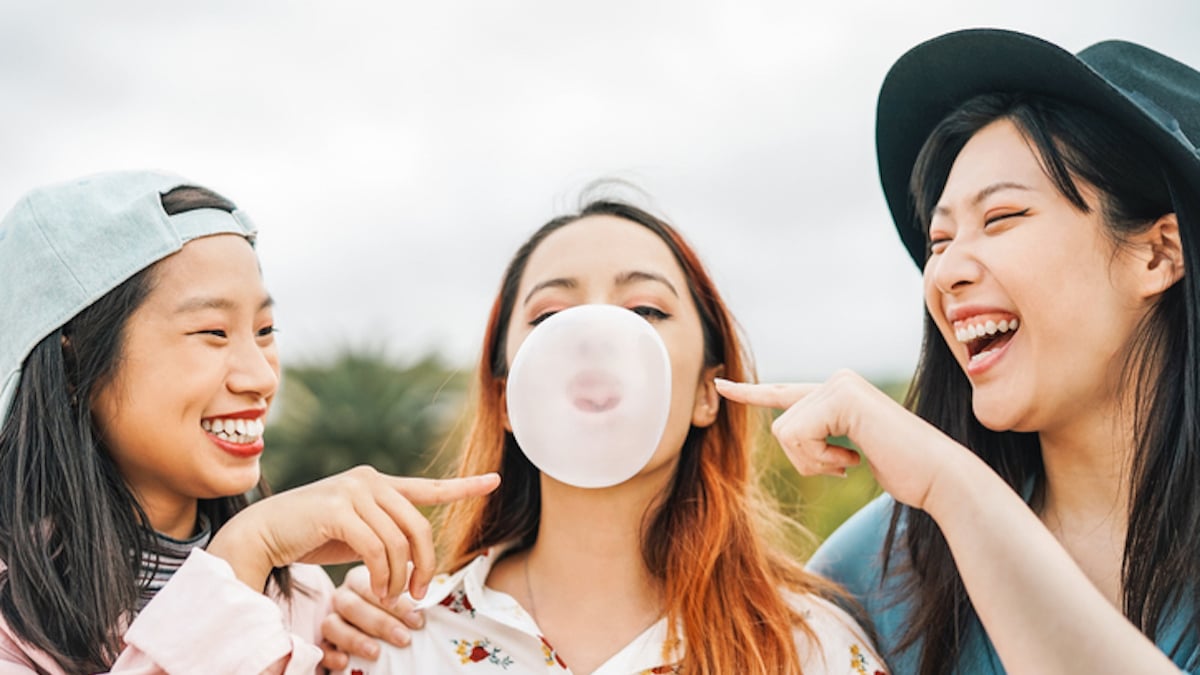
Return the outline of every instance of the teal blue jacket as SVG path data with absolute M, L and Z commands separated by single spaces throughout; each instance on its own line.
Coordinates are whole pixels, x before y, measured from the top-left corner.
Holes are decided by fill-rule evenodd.
M 903 597 L 894 564 L 889 577 L 882 577 L 881 555 L 894 501 L 886 494 L 870 503 L 849 519 L 825 541 L 807 564 L 810 569 L 843 585 L 863 606 L 878 632 L 881 652 L 893 673 L 900 675 L 917 672 L 919 649 L 914 647 L 898 654 L 894 650 L 906 627 L 910 603 Z M 1165 630 L 1160 631 L 1157 644 L 1186 673 L 1200 675 L 1200 644 L 1194 631 L 1187 630 L 1186 622 L 1190 612 L 1178 611 L 1164 618 Z M 1005 672 L 993 646 L 980 628 L 969 635 L 955 673 L 975 675 Z M 1073 646 L 1065 643 L 1061 648 L 1070 650 Z

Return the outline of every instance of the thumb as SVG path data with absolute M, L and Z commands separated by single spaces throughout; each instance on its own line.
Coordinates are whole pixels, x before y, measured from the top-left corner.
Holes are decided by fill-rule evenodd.
M 716 377 L 715 382 L 717 391 L 724 397 L 732 401 L 763 407 L 786 409 L 823 385 L 814 383 L 766 384 L 739 383 Z
M 486 495 L 500 485 L 500 476 L 496 472 L 474 476 L 446 479 L 431 479 L 389 476 L 388 479 L 392 486 L 414 505 L 431 505 L 448 503 L 471 497 Z

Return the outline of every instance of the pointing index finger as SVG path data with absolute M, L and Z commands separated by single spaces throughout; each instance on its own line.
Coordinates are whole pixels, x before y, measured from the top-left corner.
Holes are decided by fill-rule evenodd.
M 716 377 L 715 384 L 718 392 L 727 399 L 756 406 L 786 409 L 822 385 L 812 383 L 790 383 L 768 384 L 739 383 Z
M 445 479 L 433 479 L 402 477 L 389 477 L 392 486 L 413 504 L 422 506 L 449 503 L 470 497 L 485 495 L 493 491 L 500 483 L 500 477 L 496 472 L 475 476 Z

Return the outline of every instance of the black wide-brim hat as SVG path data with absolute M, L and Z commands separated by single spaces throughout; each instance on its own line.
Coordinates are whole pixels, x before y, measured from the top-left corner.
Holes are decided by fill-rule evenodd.
M 1200 72 L 1146 47 L 1123 41 L 1106 41 L 1090 46 L 1075 55 L 1055 45 L 1027 34 L 995 29 L 972 29 L 945 34 L 914 47 L 895 63 L 884 80 L 877 104 L 876 145 L 880 176 L 888 205 L 901 239 L 918 267 L 924 267 L 926 256 L 925 234 L 915 213 L 909 188 L 910 176 L 920 149 L 940 121 L 967 100 L 984 93 L 1023 92 L 1045 95 L 1093 109 L 1134 132 L 1156 148 L 1183 184 L 1171 187 L 1195 200 L 1200 194 Z

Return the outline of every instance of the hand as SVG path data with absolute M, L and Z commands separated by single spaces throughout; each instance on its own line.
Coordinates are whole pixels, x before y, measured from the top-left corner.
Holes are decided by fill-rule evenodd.
M 933 486 L 956 457 L 971 453 L 924 420 L 904 408 L 860 376 L 850 371 L 840 371 L 823 384 L 746 384 L 717 379 L 717 392 L 733 401 L 786 410 L 772 423 L 772 431 L 791 462 L 802 475 L 826 474 L 845 475 L 846 467 L 858 465 L 860 458 L 853 450 L 827 443 L 829 436 L 847 436 L 861 449 L 881 487 L 901 502 L 916 508 L 924 509 Z
M 334 671 L 344 669 L 348 663 L 348 656 L 353 655 L 372 660 L 378 657 L 379 652 L 376 637 L 398 647 L 407 647 L 411 641 L 410 631 L 422 628 L 424 624 L 423 612 L 414 609 L 415 603 L 403 596 L 392 606 L 384 606 L 371 590 L 368 569 L 359 565 L 348 572 L 332 598 L 333 611 L 322 622 L 325 657 L 321 665 Z
M 489 493 L 499 485 L 498 474 L 442 480 L 395 477 L 382 474 L 370 467 L 363 466 L 266 498 L 245 508 L 218 530 L 207 551 L 227 560 L 241 580 L 261 592 L 271 569 L 297 562 L 332 564 L 362 560 L 369 571 L 373 593 L 388 605 L 393 604 L 407 586 L 413 598 L 422 598 L 435 571 L 435 555 L 430 524 L 414 505 L 440 504 Z M 410 578 L 409 561 L 413 564 Z

